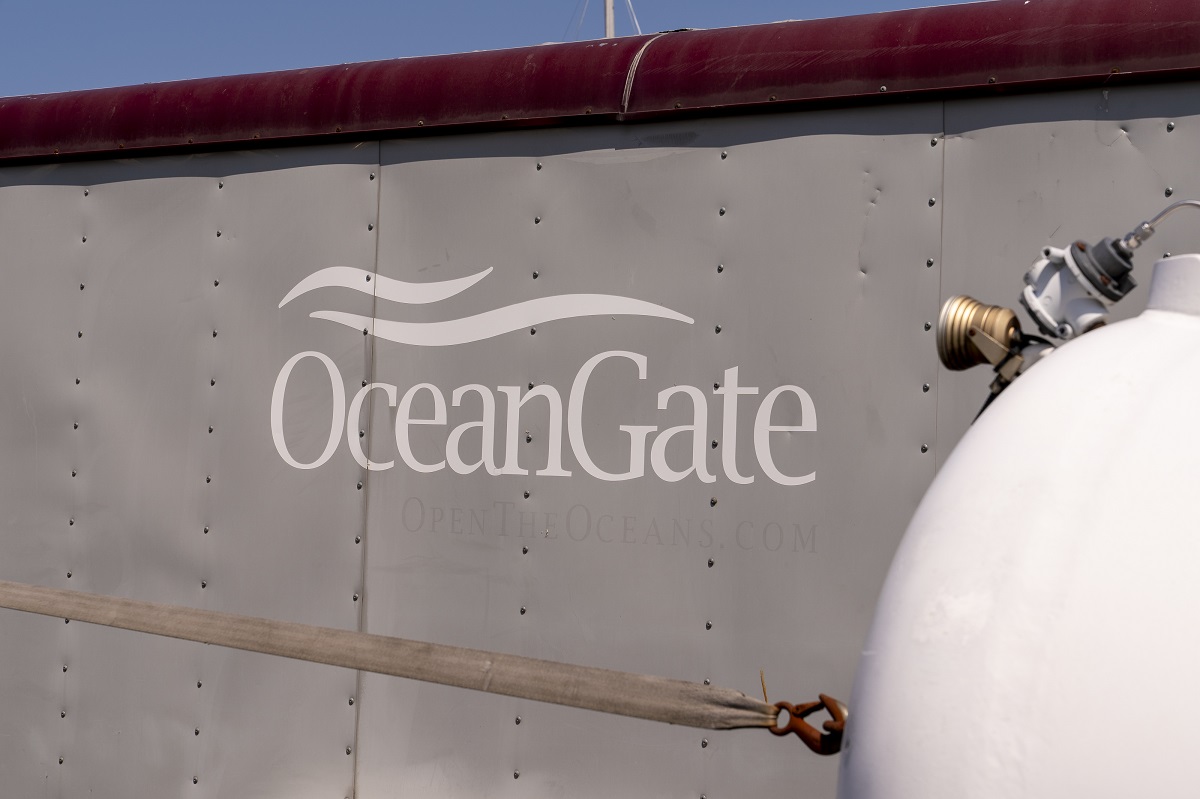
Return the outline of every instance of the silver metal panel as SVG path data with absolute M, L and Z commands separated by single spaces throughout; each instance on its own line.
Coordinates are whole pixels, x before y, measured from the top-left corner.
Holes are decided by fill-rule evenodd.
M 4 170 L 0 219 L 7 289 L 0 320 L 4 343 L 0 422 L 5 452 L 1 496 L 0 563 L 7 579 L 351 628 L 357 627 L 362 554 L 354 539 L 364 520 L 354 461 L 331 462 L 317 485 L 311 473 L 280 468 L 269 425 L 274 372 L 298 349 L 321 348 L 356 382 L 368 361 L 369 343 L 335 336 L 275 307 L 294 283 L 290 266 L 304 272 L 339 263 L 373 263 L 376 186 L 369 176 L 378 150 L 368 146 Z M 354 673 L 6 612 L 0 615 L 0 693 L 6 701 L 1 768 L 6 789 L 22 795 L 101 795 L 348 795 L 353 789 Z M 313 445 L 297 418 L 328 406 L 328 377 L 324 394 L 306 393 L 299 368 L 284 410 L 285 430 L 294 452 L 307 456 Z
M 515 430 L 521 474 L 418 473 L 402 464 L 394 438 L 398 411 L 378 392 L 371 432 L 371 457 L 397 465 L 370 475 L 367 596 L 368 631 L 728 685 L 758 695 L 762 668 L 773 700 L 847 691 L 876 592 L 899 534 L 933 472 L 933 457 L 920 449 L 933 436 L 934 399 L 920 388 L 934 376 L 932 338 L 921 325 L 937 311 L 937 277 L 924 263 L 938 252 L 941 153 L 929 144 L 940 123 L 940 105 L 766 117 L 753 120 L 384 143 L 379 274 L 411 282 L 447 280 L 493 270 L 474 287 L 437 305 L 376 304 L 379 317 L 413 322 L 456 319 L 540 298 L 580 293 L 616 294 L 666 306 L 694 322 L 613 314 L 532 324 L 488 339 L 441 348 L 378 341 L 375 379 L 404 391 L 420 382 L 434 383 L 446 397 L 447 426 L 425 426 L 412 435 L 414 452 L 427 464 L 443 459 L 450 428 L 487 416 L 474 392 L 453 408 L 453 390 L 471 384 L 487 387 L 497 403 L 491 442 L 499 468 L 507 455 L 507 397 L 498 387 L 553 386 L 566 408 L 582 365 L 602 352 L 645 355 L 645 380 L 629 357 L 614 356 L 598 364 L 584 396 L 581 430 L 588 455 L 606 473 L 628 470 L 631 444 L 621 425 L 675 426 L 694 423 L 693 401 L 679 393 L 659 412 L 657 394 L 674 386 L 695 386 L 706 410 L 701 456 L 714 481 L 661 479 L 645 454 L 645 477 L 615 482 L 588 474 L 562 423 L 562 466 L 572 477 L 542 475 L 556 430 L 544 398 L 529 401 Z M 366 676 L 358 780 L 361 795 L 742 795 L 804 783 L 815 795 L 832 794 L 835 767 L 760 732 L 706 733 Z M 783 475 L 817 474 L 813 483 L 786 487 L 770 480 L 756 458 L 753 431 L 757 409 L 769 390 L 796 385 L 812 396 L 817 430 L 770 434 L 771 452 Z M 758 396 L 741 395 L 735 437 L 723 433 L 723 396 L 713 392 L 731 368 Z M 691 433 L 680 433 L 666 449 L 666 463 L 679 472 L 692 462 Z M 774 425 L 804 425 L 799 396 L 786 392 L 775 408 Z M 460 440 L 463 462 L 481 460 L 481 432 L 475 428 Z M 750 484 L 736 484 L 722 462 L 728 450 Z M 419 415 L 429 417 L 433 401 L 423 389 Z
M 1023 275 L 1044 245 L 1065 246 L 1078 239 L 1094 242 L 1104 237 L 1120 237 L 1176 199 L 1200 197 L 1200 169 L 1195 154 L 1200 151 L 1200 86 L 1194 83 L 1172 84 L 946 103 L 946 198 L 944 228 L 943 298 L 966 292 L 986 302 L 1017 308 Z M 968 374 L 944 376 L 939 385 L 938 456 L 943 459 L 970 423 L 986 395 L 991 374 L 979 368 Z M 1151 264 L 1165 252 L 1195 251 L 1196 214 L 1186 211 L 1169 220 L 1136 256 L 1134 276 L 1142 285 L 1114 307 L 1113 319 L 1136 315 L 1144 308 Z M 1021 323 L 1029 330 L 1033 325 L 1021 310 Z

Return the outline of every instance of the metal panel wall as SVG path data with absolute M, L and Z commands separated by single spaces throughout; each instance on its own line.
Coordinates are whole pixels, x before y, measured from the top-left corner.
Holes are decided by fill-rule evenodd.
M 1008 303 L 1039 246 L 1121 233 L 1168 201 L 1197 191 L 1195 87 L 1173 86 L 710 120 L 403 140 L 359 145 L 2 169 L 0 177 L 0 250 L 8 289 L 0 299 L 0 577 L 690 679 L 758 692 L 761 668 L 772 700 L 849 694 L 854 665 L 891 552 L 933 472 L 985 397 L 987 375 L 939 375 L 931 328 L 943 298 L 959 292 Z M 738 796 L 769 790 L 832 796 L 836 765 L 758 731 L 706 733 L 0 612 L 0 780 L 16 795 L 466 796 Z M 1150 243 L 1152 254 L 1187 246 L 1189 224 L 1176 222 Z M 519 305 L 512 324 L 447 323 Z M 431 298 L 427 285 L 474 277 Z

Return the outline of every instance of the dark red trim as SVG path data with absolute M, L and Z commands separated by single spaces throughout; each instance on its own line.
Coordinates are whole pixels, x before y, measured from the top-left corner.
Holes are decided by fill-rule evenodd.
M 51 95 L 0 99 L 0 161 L 22 161 L 402 135 L 419 132 L 555 125 L 574 122 L 609 122 L 835 103 L 860 103 L 922 98 L 1200 76 L 1200 7 L 1195 0 L 1001 0 L 844 18 L 648 36 L 457 55 L 429 57 Z

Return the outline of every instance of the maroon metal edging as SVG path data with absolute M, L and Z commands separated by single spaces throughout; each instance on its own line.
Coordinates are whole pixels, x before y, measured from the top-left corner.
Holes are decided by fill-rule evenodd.
M 412 134 L 416 133 L 670 118 L 674 116 L 803 107 L 814 104 L 875 102 L 1200 76 L 1200 6 L 1192 0 L 999 0 L 990 2 L 832 19 L 669 34 L 456 55 L 427 57 L 29 97 L 0 98 L 0 162 L 37 161 Z

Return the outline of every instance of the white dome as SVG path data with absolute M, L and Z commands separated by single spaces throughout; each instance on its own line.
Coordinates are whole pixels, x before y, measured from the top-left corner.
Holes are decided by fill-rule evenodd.
M 1149 308 L 1141 316 L 1087 334 L 1056 351 L 1010 386 L 979 419 L 949 458 L 918 508 L 892 564 L 858 668 L 841 768 L 839 796 L 849 798 L 1079 797 L 1200 796 L 1200 255 L 1167 258 L 1155 265 Z

